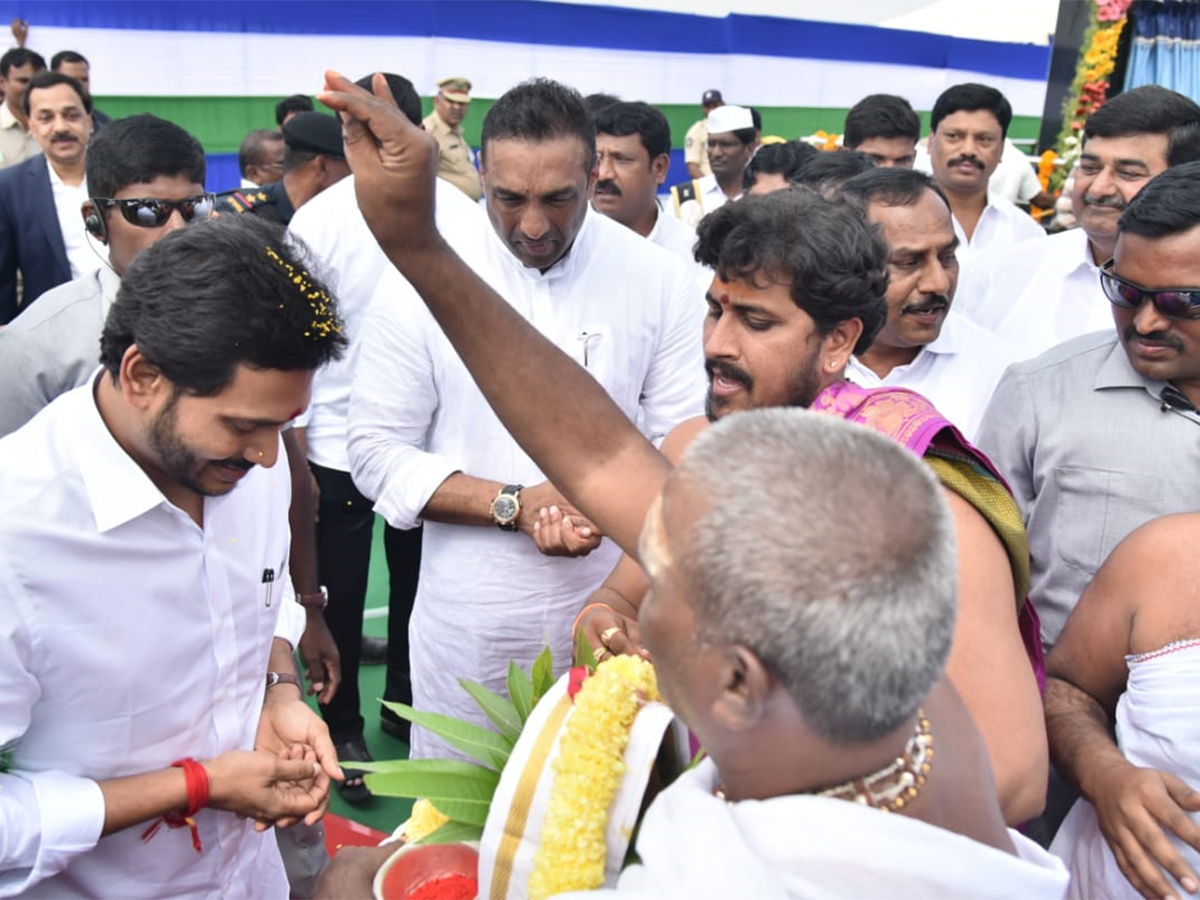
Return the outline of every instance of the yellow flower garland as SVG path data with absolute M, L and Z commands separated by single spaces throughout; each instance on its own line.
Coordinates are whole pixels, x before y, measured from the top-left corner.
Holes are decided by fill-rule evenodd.
M 643 704 L 659 698 L 653 666 L 639 657 L 619 656 L 602 661 L 593 675 L 585 680 L 574 700 L 575 709 L 563 729 L 546 816 L 529 883 L 530 897 L 537 900 L 568 891 L 597 889 L 604 884 L 607 848 L 605 837 L 609 808 L 618 790 L 625 768 L 623 757 L 635 718 Z

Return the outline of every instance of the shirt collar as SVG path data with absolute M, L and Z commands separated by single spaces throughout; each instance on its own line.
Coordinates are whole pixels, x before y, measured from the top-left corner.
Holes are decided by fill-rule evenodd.
M 10 109 L 6 103 L 0 101 L 0 129 L 7 130 L 16 127 L 25 133 L 26 130 Z
M 1155 379 L 1149 379 L 1137 372 L 1130 363 L 1125 350 L 1119 338 L 1117 338 L 1104 362 L 1097 372 L 1093 386 L 1094 390 L 1100 390 L 1122 388 L 1142 388 L 1157 400 L 1161 400 L 1162 391 L 1168 382 Z
M 933 341 L 921 348 L 921 353 L 928 352 L 939 355 L 943 354 L 952 355 L 962 351 L 963 339 L 962 328 L 960 322 L 961 317 L 952 307 L 943 322 L 938 337 Z
M 121 279 L 111 267 L 111 261 L 106 264 L 102 264 L 97 270 L 97 277 L 101 292 L 101 313 L 102 319 L 106 319 L 108 313 L 115 299 L 120 287 Z
M 47 159 L 47 168 L 50 181 L 52 188 L 64 188 L 71 191 L 76 191 L 83 195 L 87 195 L 87 188 L 86 177 L 82 180 L 78 186 L 69 186 L 64 183 L 51 162 Z
M 77 429 L 75 460 L 86 490 L 98 531 L 104 533 L 128 522 L 161 505 L 169 505 L 167 500 L 144 471 L 117 442 L 101 417 L 95 398 L 97 379 L 112 377 L 101 367 L 89 381 L 90 388 L 73 398 L 80 405 L 73 418 Z

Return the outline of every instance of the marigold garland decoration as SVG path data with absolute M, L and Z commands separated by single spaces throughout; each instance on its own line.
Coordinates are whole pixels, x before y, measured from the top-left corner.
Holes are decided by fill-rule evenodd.
M 1110 86 L 1109 78 L 1115 65 L 1121 35 L 1127 21 L 1127 12 L 1132 0 L 1093 0 L 1093 21 L 1085 35 L 1075 78 L 1063 106 L 1064 120 L 1057 144 L 1058 153 L 1063 162 L 1053 176 L 1053 188 L 1058 190 L 1075 164 L 1081 151 L 1080 137 L 1088 116 L 1105 103 Z
M 634 656 L 618 656 L 601 662 L 593 675 L 585 680 L 574 700 L 575 710 L 566 723 L 554 767 L 555 777 L 529 884 L 530 897 L 537 900 L 568 891 L 591 890 L 603 886 L 605 878 L 606 846 L 605 835 L 609 808 L 619 788 L 625 767 L 623 758 L 634 720 L 644 703 L 660 699 L 654 670 L 649 662 Z

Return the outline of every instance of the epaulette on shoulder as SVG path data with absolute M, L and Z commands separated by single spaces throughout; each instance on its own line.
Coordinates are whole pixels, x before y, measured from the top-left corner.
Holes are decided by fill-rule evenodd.
M 238 189 L 221 193 L 217 197 L 219 210 L 242 214 L 271 199 L 262 189 L 255 190 L 242 190 Z

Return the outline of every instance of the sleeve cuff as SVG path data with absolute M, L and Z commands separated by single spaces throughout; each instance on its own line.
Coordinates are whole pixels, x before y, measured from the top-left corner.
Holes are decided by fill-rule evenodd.
M 406 467 L 402 476 L 391 478 L 386 488 L 376 502 L 374 508 L 392 527 L 404 530 L 415 528 L 422 523 L 421 513 L 433 495 L 447 478 L 462 469 L 446 457 L 421 451 L 419 460 L 414 460 L 412 465 Z
M 19 771 L 0 779 L 0 817 L 7 819 L 13 808 L 19 810 L 21 823 L 8 822 L 16 827 L 13 836 L 20 842 L 21 835 L 31 838 L 24 854 L 16 847 L 18 858 L 9 859 L 7 849 L 5 871 L 0 876 L 0 897 L 21 895 L 33 885 L 62 871 L 78 856 L 95 848 L 101 836 L 105 814 L 104 795 L 96 781 L 58 771 L 35 772 Z M 12 876 L 23 876 L 19 883 Z M 31 828 L 31 818 L 37 823 Z

